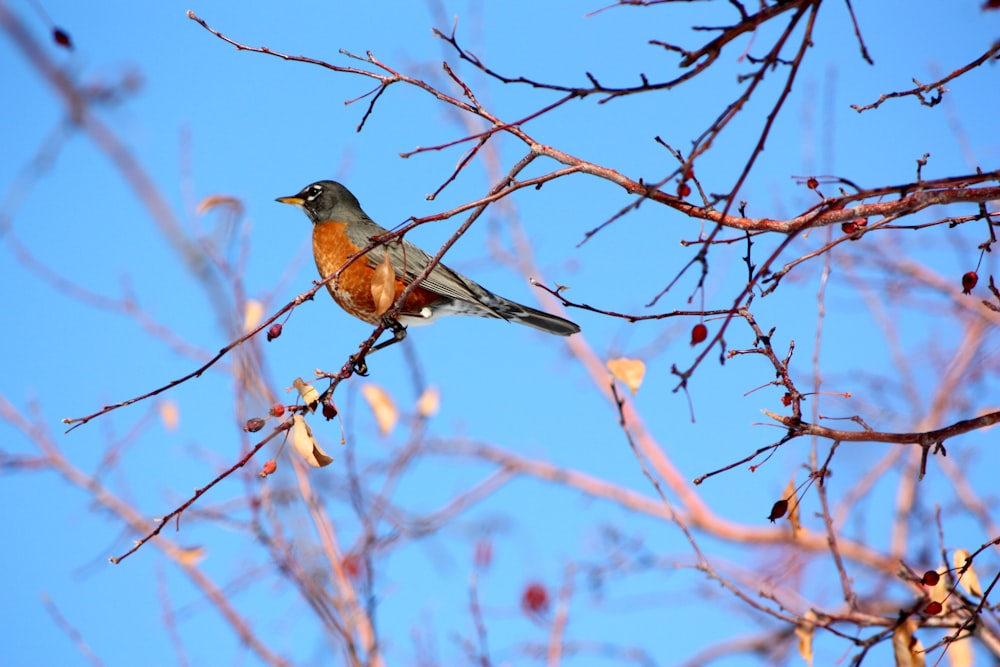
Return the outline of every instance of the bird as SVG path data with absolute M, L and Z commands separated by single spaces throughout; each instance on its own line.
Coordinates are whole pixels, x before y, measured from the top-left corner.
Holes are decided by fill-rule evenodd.
M 405 239 L 396 238 L 372 247 L 388 230 L 375 222 L 364 212 L 355 196 L 341 182 L 322 180 L 306 186 L 298 194 L 276 198 L 279 203 L 293 205 L 303 210 L 313 225 L 312 240 L 314 258 L 321 279 L 340 273 L 326 284 L 328 291 L 339 306 L 349 314 L 369 324 L 384 325 L 393 331 L 394 337 L 372 348 L 379 349 L 405 339 L 407 326 L 429 324 L 442 316 L 463 315 L 496 318 L 529 326 L 551 334 L 567 336 L 580 332 L 580 327 L 571 321 L 501 297 L 440 262 L 405 299 L 396 317 L 387 319 L 377 303 L 372 290 L 377 270 L 387 256 L 393 272 L 394 288 L 391 303 L 424 271 L 432 260 L 430 255 Z M 352 261 L 348 259 L 363 251 L 367 252 Z

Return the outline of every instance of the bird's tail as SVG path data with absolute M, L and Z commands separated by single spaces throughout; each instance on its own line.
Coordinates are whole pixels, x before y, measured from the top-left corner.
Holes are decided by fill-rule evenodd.
M 568 336 L 580 332 L 580 327 L 573 322 L 558 316 L 547 313 L 522 304 L 517 303 L 490 293 L 490 298 L 485 301 L 485 305 L 499 317 L 505 320 L 529 326 L 550 333 L 563 336 Z

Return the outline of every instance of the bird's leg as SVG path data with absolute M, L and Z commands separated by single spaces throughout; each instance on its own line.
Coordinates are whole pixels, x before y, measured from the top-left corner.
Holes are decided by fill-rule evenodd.
M 367 355 L 384 348 L 402 341 L 407 337 L 406 327 L 400 323 L 397 319 L 389 317 L 383 317 L 382 326 L 393 332 L 393 337 L 374 346 L 364 355 L 352 355 L 350 360 L 357 374 L 363 376 L 368 376 L 368 371 L 366 360 Z
M 407 328 L 396 319 L 391 317 L 384 317 L 382 321 L 382 325 L 393 332 L 393 338 L 382 342 L 372 348 L 371 352 L 384 348 L 402 341 L 407 337 Z

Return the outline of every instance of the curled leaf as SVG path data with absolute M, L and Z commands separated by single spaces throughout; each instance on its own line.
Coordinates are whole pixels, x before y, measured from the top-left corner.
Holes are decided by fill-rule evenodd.
M 978 577 L 972 566 L 971 558 L 969 552 L 964 549 L 959 549 L 954 552 L 953 562 L 959 581 L 969 594 L 975 597 L 982 597 L 982 590 Z
M 375 303 L 377 316 L 382 316 L 389 310 L 396 298 L 395 287 L 395 277 L 393 268 L 389 260 L 389 254 L 385 253 L 382 260 L 377 267 L 371 281 L 370 289 Z
M 925 667 L 924 649 L 921 643 L 913 634 L 917 627 L 916 622 L 912 619 L 908 619 L 897 627 L 893 632 L 892 642 L 896 667 Z
M 293 387 L 296 389 L 303 400 L 303 402 L 311 412 L 315 411 L 317 405 L 320 397 L 319 392 L 311 385 L 305 382 L 300 377 L 293 380 Z
M 164 427 L 167 431 L 172 432 L 176 430 L 179 424 L 179 409 L 176 403 L 170 400 L 163 400 L 158 405 L 159 417 Z
M 815 629 L 816 614 L 810 609 L 796 626 L 795 633 L 798 639 L 798 648 L 800 655 L 809 667 L 813 666 L 813 640 Z
M 314 438 L 310 428 L 301 414 L 297 414 L 293 416 L 292 437 L 292 445 L 296 452 L 305 459 L 308 464 L 314 467 L 324 467 L 334 460 L 322 450 Z
M 630 359 L 623 357 L 607 361 L 607 368 L 615 378 L 621 381 L 629 388 L 633 395 L 635 395 L 643 380 L 646 369 L 645 364 L 640 360 Z
M 175 557 L 180 564 L 186 566 L 196 566 L 207 556 L 207 549 L 201 545 L 196 547 L 181 548 L 176 551 Z
M 378 385 L 369 383 L 361 386 L 361 392 L 373 413 L 379 428 L 380 433 L 384 436 L 390 434 L 398 419 L 398 410 L 389 394 Z
M 438 411 L 440 404 L 440 391 L 435 387 L 427 387 L 423 392 L 419 398 L 416 405 L 417 411 L 420 417 L 427 418 L 434 416 Z
M 234 197 L 226 195 L 209 195 L 203 199 L 196 208 L 196 212 L 201 216 L 212 209 L 220 206 L 224 206 L 230 209 L 234 214 L 241 214 L 243 210 L 243 205 L 241 201 Z
M 793 535 L 797 535 L 802 528 L 800 520 L 800 502 L 797 497 L 794 477 L 789 481 L 784 490 L 783 494 L 785 498 L 795 502 L 790 504 L 787 519 L 791 525 Z
M 260 301 L 253 299 L 248 299 L 244 305 L 244 320 L 243 329 L 244 333 L 248 332 L 256 328 L 262 318 L 264 311 L 264 306 Z

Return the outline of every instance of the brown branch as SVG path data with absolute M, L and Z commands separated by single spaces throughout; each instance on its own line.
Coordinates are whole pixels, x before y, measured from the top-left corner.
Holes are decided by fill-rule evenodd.
M 156 527 L 139 540 L 135 541 L 132 547 L 121 556 L 109 558 L 109 563 L 118 564 L 160 533 L 170 520 L 176 518 L 178 525 L 182 513 L 201 497 L 220 482 L 245 465 L 257 452 L 278 435 L 287 432 L 293 422 L 289 419 L 277 427 L 267 436 L 256 444 L 239 460 L 217 476 L 205 486 L 195 490 L 194 494 L 186 501 L 169 513 L 158 518 Z
M 948 439 L 1000 423 L 1000 411 L 990 412 L 971 419 L 961 420 L 943 428 L 921 432 L 908 432 L 894 433 L 869 430 L 859 431 L 847 431 L 830 428 L 799 420 L 794 417 L 782 416 L 766 410 L 761 410 L 764 414 L 787 427 L 796 437 L 806 435 L 847 442 L 874 442 L 917 445 L 926 448 L 939 447 Z
M 876 102 L 866 105 L 851 104 L 851 108 L 860 113 L 868 110 L 877 108 L 886 101 L 890 99 L 908 96 L 914 96 L 918 98 L 921 105 L 932 107 L 940 103 L 947 89 L 943 88 L 945 84 L 979 66 L 992 58 L 1000 57 L 1000 41 L 997 41 L 983 54 L 968 64 L 955 70 L 948 75 L 932 83 L 922 84 L 914 78 L 913 82 L 918 86 L 906 91 L 894 92 L 881 95 Z M 937 94 L 925 99 L 924 95 L 934 90 Z

